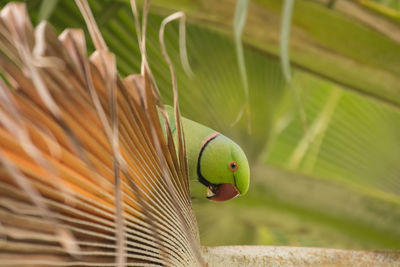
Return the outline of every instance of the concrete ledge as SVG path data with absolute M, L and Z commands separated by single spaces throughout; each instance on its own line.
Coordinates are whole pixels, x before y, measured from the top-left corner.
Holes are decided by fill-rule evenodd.
M 364 266 L 383 266 L 388 267 L 393 266 L 400 267 L 400 251 L 366 251 L 346 250 L 319 248 L 297 247 L 250 246 L 222 246 L 220 247 L 203 247 L 203 254 L 209 267 L 259 266 Z

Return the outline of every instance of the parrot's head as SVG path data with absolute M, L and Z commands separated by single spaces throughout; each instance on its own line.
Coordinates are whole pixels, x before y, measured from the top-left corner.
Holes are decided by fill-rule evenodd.
M 250 181 L 250 171 L 248 161 L 244 152 L 237 144 L 230 139 L 219 133 L 215 133 L 211 135 L 203 142 L 197 163 L 197 174 L 200 182 L 207 187 L 207 198 L 216 201 L 223 201 L 231 199 L 237 196 L 246 194 L 248 190 Z

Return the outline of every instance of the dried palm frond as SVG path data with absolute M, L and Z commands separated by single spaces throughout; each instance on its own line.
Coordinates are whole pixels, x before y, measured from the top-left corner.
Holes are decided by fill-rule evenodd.
M 144 68 L 142 75 L 134 75 L 122 80 L 118 77 L 114 55 L 108 51 L 94 22 L 90 22 L 91 14 L 85 1 L 78 1 L 85 17 L 89 19 L 89 29 L 97 50 L 87 59 L 84 31 L 67 29 L 59 37 L 47 23 L 41 23 L 35 30 L 30 21 L 24 4 L 9 3 L 1 10 L 0 25 L 0 68 L 2 78 L 0 84 L 0 266 L 137 266 L 158 265 L 191 266 L 202 264 L 197 224 L 191 205 L 187 179 L 186 160 L 182 151 L 176 151 L 171 133 L 166 127 L 166 138 L 160 123 L 157 105 L 161 103 L 148 69 Z

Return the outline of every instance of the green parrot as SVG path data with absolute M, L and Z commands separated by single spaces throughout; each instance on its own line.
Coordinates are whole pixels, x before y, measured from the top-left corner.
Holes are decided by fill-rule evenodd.
M 191 120 L 182 117 L 182 122 L 185 138 L 189 171 L 189 176 L 191 183 L 191 193 L 193 193 L 195 187 L 200 183 L 204 189 L 206 186 L 206 197 L 211 200 L 216 201 L 225 201 L 247 193 L 250 181 L 250 173 L 249 164 L 245 154 L 240 146 L 227 137 L 218 132 Z M 166 106 L 168 114 L 170 127 L 175 141 L 177 133 L 174 116 L 174 111 L 172 107 Z

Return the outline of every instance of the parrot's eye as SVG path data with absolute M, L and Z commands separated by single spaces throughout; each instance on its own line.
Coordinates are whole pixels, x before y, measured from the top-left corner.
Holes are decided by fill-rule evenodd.
M 238 169 L 238 165 L 237 162 L 233 161 L 232 160 L 229 164 L 229 167 L 230 171 L 234 172 Z

